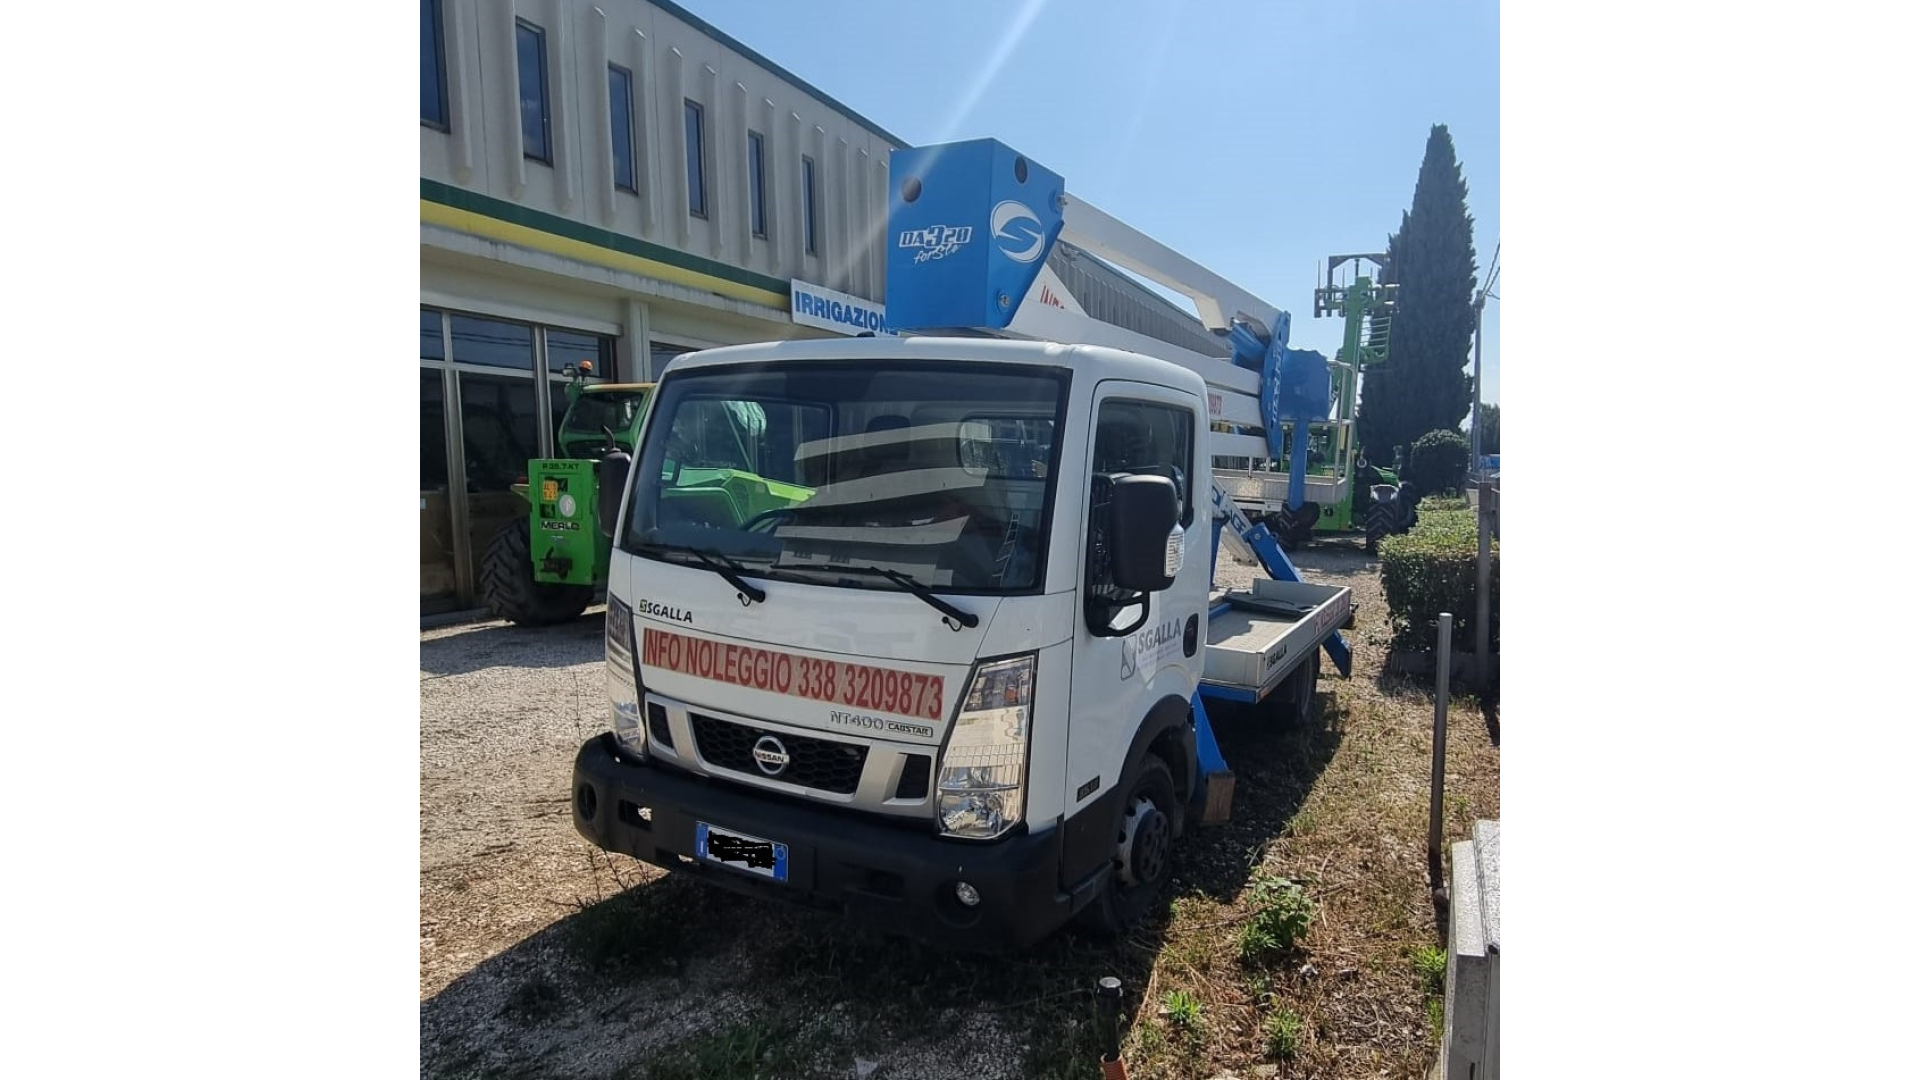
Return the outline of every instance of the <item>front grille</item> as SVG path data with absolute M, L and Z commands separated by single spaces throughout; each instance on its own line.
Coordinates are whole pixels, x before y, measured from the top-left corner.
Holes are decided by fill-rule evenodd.
M 867 753 L 867 746 L 830 741 L 739 724 L 692 712 L 689 716 L 699 757 L 712 766 L 749 775 L 763 777 L 835 794 L 852 794 L 858 786 Z M 779 740 L 791 758 L 785 768 L 772 777 L 762 770 L 751 755 L 756 742 L 768 734 Z

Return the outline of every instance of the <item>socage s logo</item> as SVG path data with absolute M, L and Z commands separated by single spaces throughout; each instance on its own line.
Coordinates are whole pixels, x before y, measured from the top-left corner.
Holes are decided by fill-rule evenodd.
M 1038 216 L 1023 204 L 1014 200 L 1005 200 L 995 206 L 990 219 L 991 233 L 995 241 L 1009 259 L 1022 264 L 1031 263 L 1041 255 L 1045 246 L 1045 235 Z

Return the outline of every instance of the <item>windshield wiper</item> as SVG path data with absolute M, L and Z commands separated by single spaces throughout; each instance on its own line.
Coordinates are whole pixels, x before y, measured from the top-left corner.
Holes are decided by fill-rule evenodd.
M 693 555 L 707 568 L 718 574 L 739 591 L 742 606 L 749 606 L 753 602 L 764 602 L 766 594 L 763 590 L 747 581 L 740 575 L 748 569 L 743 565 L 721 553 L 711 553 L 703 549 L 689 545 L 656 543 L 643 543 L 643 549 L 675 552 Z
M 929 605 L 942 613 L 951 628 L 957 632 L 962 626 L 971 629 L 979 624 L 979 616 L 963 610 L 938 597 L 925 585 L 902 571 L 878 567 L 862 567 L 861 571 L 877 573 L 904 587 Z M 960 626 L 953 626 L 956 621 Z
M 773 569 L 796 569 L 817 570 L 822 572 L 884 577 L 896 583 L 941 613 L 949 627 L 957 632 L 963 627 L 972 628 L 979 624 L 979 616 L 952 605 L 935 594 L 925 585 L 902 571 L 875 566 L 797 565 L 777 566 Z

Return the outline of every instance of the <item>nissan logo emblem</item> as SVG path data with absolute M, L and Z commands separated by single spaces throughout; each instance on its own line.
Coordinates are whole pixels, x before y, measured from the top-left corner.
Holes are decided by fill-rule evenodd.
M 759 769 L 770 777 L 779 775 L 790 762 L 790 756 L 781 742 L 773 735 L 765 735 L 755 742 L 752 751 L 752 756 Z

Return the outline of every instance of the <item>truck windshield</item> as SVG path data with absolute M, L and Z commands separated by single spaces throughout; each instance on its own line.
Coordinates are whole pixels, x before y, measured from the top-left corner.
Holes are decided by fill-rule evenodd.
M 735 559 L 748 577 L 800 580 L 860 588 L 899 590 L 898 578 L 871 569 L 896 571 L 941 592 L 1003 594 L 1039 588 L 1068 371 L 1055 368 L 901 360 L 896 362 L 803 362 L 691 371 L 666 378 L 640 454 L 623 547 L 636 554 L 665 561 L 686 561 L 675 549 L 691 546 Z M 837 575 L 838 568 L 869 568 Z

